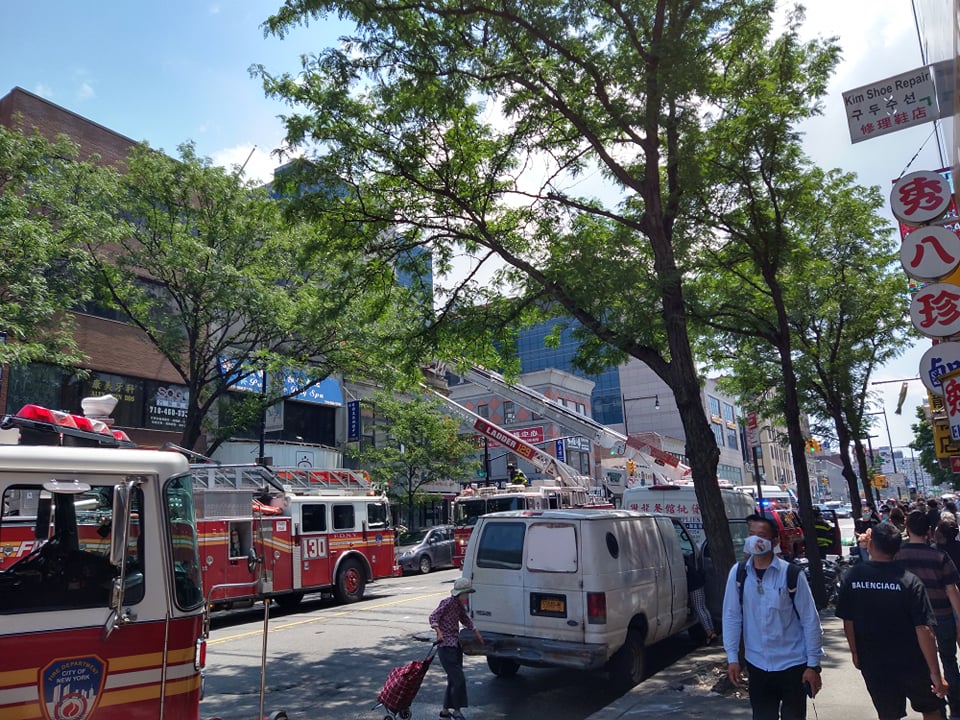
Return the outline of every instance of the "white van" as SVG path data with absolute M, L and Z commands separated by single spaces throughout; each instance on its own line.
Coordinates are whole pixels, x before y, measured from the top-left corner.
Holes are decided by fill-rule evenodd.
M 693 485 L 655 485 L 643 487 L 631 487 L 624 491 L 622 505 L 624 509 L 646 512 L 662 513 L 680 519 L 684 524 L 698 548 L 705 539 L 703 528 L 703 519 Z M 728 520 L 742 520 L 755 512 L 755 503 L 752 496 L 738 489 L 720 488 L 721 496 Z
M 468 655 L 486 655 L 490 670 L 499 676 L 513 676 L 521 665 L 600 669 L 605 667 L 618 688 L 630 688 L 644 677 L 644 647 L 696 625 L 695 616 L 688 607 L 685 562 L 701 563 L 683 523 L 667 516 L 621 510 L 568 510 L 514 511 L 482 515 L 469 541 L 462 574 L 470 579 L 476 592 L 470 595 L 469 611 L 485 642 L 481 646 L 470 632 L 460 633 L 463 650 Z

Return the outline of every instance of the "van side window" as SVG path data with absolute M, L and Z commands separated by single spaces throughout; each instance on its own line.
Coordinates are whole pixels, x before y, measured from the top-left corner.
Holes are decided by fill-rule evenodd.
M 526 563 L 528 569 L 532 571 L 573 573 L 577 571 L 578 565 L 577 539 L 574 526 L 566 523 L 534 523 L 530 525 L 527 540 Z
M 333 530 L 353 530 L 355 527 L 355 519 L 354 506 L 351 504 L 346 504 L 342 505 L 333 505 Z
M 492 522 L 485 525 L 482 533 L 477 551 L 476 560 L 477 567 L 504 569 L 518 569 L 522 568 L 523 546 L 525 527 L 523 522 Z

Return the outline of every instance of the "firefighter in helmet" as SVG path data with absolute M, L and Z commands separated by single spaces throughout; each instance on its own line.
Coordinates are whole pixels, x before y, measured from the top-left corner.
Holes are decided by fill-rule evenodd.
M 509 480 L 511 484 L 524 485 L 529 485 L 529 481 L 524 472 L 511 463 L 507 465 L 507 468 Z

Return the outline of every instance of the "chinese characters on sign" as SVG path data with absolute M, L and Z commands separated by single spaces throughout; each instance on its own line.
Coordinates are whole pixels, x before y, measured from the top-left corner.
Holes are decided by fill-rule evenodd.
M 852 143 L 858 142 L 937 119 L 940 114 L 933 74 L 930 67 L 922 67 L 894 77 L 857 88 L 842 94 Z
M 940 378 L 943 389 L 944 399 L 944 405 L 947 412 L 951 437 L 954 440 L 960 440 L 960 371 L 953 371 L 944 375 Z
M 905 272 L 911 277 L 926 282 L 932 282 L 947 278 L 960 264 L 960 237 L 950 229 L 938 226 L 925 226 L 912 232 L 904 238 L 900 251 L 900 260 Z
M 942 390 L 940 378 L 949 372 L 960 369 L 960 342 L 943 342 L 932 346 L 925 352 L 921 359 L 919 369 L 919 377 L 928 391 L 936 395 L 942 395 Z
M 960 287 L 945 283 L 935 283 L 926 286 L 915 293 L 910 305 L 910 314 L 913 325 L 920 333 L 928 337 L 943 338 L 960 333 Z
M 896 218 L 909 225 L 920 226 L 933 221 L 945 213 L 950 205 L 952 193 L 949 182 L 939 173 L 928 171 L 918 171 L 904 176 L 896 182 L 890 197 L 891 209 Z

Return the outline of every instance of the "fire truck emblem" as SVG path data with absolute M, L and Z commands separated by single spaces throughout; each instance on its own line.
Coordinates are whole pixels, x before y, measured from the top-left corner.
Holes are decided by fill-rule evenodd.
M 102 691 L 105 678 L 105 662 L 95 656 L 54 660 L 44 669 L 41 676 L 41 688 L 44 700 L 43 707 L 46 720 L 85 720 L 91 716 L 98 703 Z

